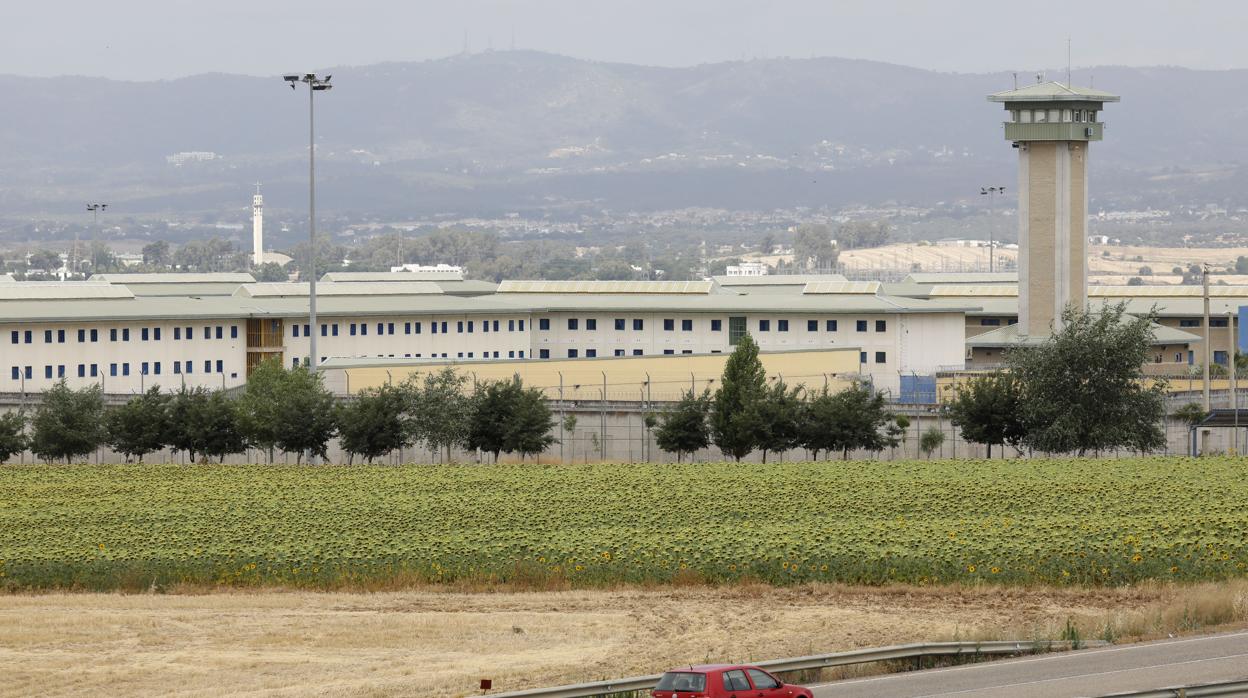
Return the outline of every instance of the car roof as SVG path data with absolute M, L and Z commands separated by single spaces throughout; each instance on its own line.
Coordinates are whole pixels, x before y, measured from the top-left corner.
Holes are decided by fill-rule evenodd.
M 695 665 L 671 669 L 670 672 L 689 672 L 704 673 L 717 671 L 752 668 L 759 668 L 752 665 L 734 664 L 705 664 L 703 665 Z

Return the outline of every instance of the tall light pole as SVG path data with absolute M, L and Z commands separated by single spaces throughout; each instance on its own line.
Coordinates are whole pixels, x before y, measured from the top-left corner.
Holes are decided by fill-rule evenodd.
M 86 205 L 87 210 L 93 212 L 93 235 L 97 240 L 99 236 L 99 228 L 98 217 L 100 212 L 106 210 L 108 203 L 90 203 Z M 76 266 L 76 262 L 78 246 L 79 241 L 77 232 L 76 231 L 73 249 L 71 256 L 71 264 Z M 72 267 L 70 271 L 72 274 L 74 270 Z
M 990 206 L 989 245 L 989 251 L 990 273 L 994 272 L 995 268 L 994 262 L 995 248 L 994 234 L 995 226 L 995 202 L 997 195 L 1005 193 L 1005 186 L 999 187 L 981 187 L 981 195 L 989 196 Z
M 285 75 L 283 78 L 294 91 L 297 82 L 307 83 L 309 90 L 309 245 L 307 268 L 309 285 L 309 369 L 312 374 L 316 373 L 318 361 L 317 356 L 317 336 L 319 331 L 316 314 L 315 218 L 315 164 L 314 97 L 315 92 L 328 90 L 332 87 L 330 83 L 332 75 L 327 75 L 322 79 L 311 73 L 301 75 Z

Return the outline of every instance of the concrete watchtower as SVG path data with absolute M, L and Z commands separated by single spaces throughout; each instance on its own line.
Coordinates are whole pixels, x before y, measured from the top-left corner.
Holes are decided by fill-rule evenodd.
M 987 96 L 990 101 L 1003 103 L 1008 115 L 1004 125 L 1005 137 L 1019 150 L 1019 335 L 1045 336 L 1061 325 L 1061 314 L 1066 305 L 1086 306 L 1086 244 L 1088 143 L 1102 139 L 1104 125 L 1098 118 L 1104 102 L 1118 102 L 1120 98 L 1110 93 L 1053 82 L 1044 82 Z

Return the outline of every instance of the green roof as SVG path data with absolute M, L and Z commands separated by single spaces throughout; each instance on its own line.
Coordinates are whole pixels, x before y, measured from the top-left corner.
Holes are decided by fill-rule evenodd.
M 1000 92 L 988 95 L 987 100 L 995 102 L 1089 102 L 1119 102 L 1121 97 L 1107 92 L 1090 88 L 1072 86 L 1053 81 L 1049 81 L 1025 86 L 1021 88 Z
M 1049 339 L 1050 335 L 1020 335 L 1020 327 L 1016 324 L 999 328 L 967 339 L 965 343 L 968 347 L 1003 348 L 1022 346 L 1039 346 Z M 1199 336 L 1177 329 L 1154 323 L 1151 327 L 1154 333 L 1152 345 L 1192 344 L 1203 340 Z

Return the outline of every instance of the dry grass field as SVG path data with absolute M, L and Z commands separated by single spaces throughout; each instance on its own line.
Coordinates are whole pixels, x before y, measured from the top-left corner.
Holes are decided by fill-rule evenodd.
M 492 678 L 497 691 L 661 671 L 668 666 L 711 660 L 754 660 L 933 639 L 1054 638 L 1069 617 L 1091 638 L 1108 635 L 1124 641 L 1171 632 L 1195 632 L 1248 619 L 1248 583 L 1237 581 L 1215 585 L 1080 589 L 973 587 L 854 587 L 815 585 L 785 588 L 749 586 L 523 592 L 422 590 L 377 593 L 241 592 L 200 593 L 193 589 L 167 595 L 47 594 L 0 596 L 0 696 L 54 695 L 219 696 L 472 696 L 480 678 Z

